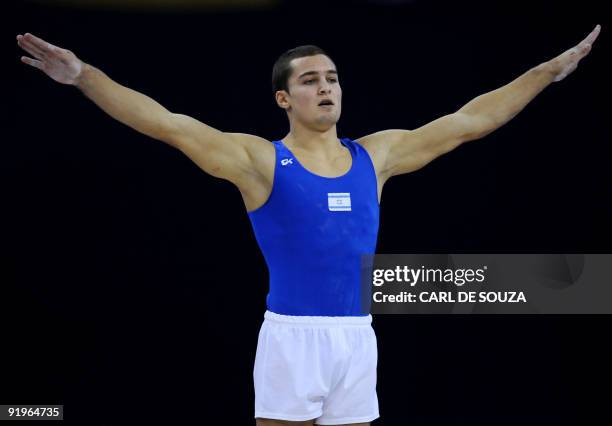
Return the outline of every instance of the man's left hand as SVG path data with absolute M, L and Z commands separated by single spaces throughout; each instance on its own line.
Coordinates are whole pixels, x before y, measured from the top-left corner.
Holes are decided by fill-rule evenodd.
M 598 24 L 593 31 L 582 41 L 578 44 L 560 55 L 549 62 L 552 68 L 552 70 L 556 75 L 553 81 L 560 81 L 575 70 L 580 60 L 589 54 L 590 51 L 594 42 L 597 38 L 600 32 L 601 27 Z

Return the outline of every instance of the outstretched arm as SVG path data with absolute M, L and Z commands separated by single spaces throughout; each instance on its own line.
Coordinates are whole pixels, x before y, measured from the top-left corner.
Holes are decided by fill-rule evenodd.
M 437 157 L 455 148 L 464 142 L 481 138 L 503 125 L 516 115 L 538 94 L 552 82 L 561 80 L 575 70 L 579 61 L 588 54 L 600 31 L 600 26 L 598 25 L 582 42 L 558 56 L 531 69 L 507 85 L 477 97 L 468 103 L 456 112 L 437 119 L 415 130 L 387 130 L 367 136 L 359 140 L 368 150 L 375 160 L 379 176 L 383 182 L 391 176 L 409 172 L 419 169 Z
M 251 151 L 269 148 L 267 142 L 259 137 L 243 134 L 222 132 L 185 115 L 172 113 L 154 100 L 143 94 L 116 83 L 100 70 L 82 61 L 71 51 L 55 46 L 31 34 L 17 35 L 18 45 L 34 57 L 21 56 L 22 62 L 39 69 L 59 83 L 75 86 L 110 116 L 143 134 L 164 142 L 181 150 L 205 171 L 214 176 L 226 179 L 236 184 L 245 182 L 252 178 L 253 170 Z

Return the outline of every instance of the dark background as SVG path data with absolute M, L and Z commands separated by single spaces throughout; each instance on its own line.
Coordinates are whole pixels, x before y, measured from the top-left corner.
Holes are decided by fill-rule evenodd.
M 400 3 L 295 1 L 264 9 L 199 11 L 102 10 L 26 2 L 13 3 L 5 16 L 15 48 L 2 54 L 6 91 L 1 166 L 3 226 L 0 286 L 1 338 L 0 404 L 64 404 L 67 423 L 87 425 L 178 424 L 254 424 L 252 371 L 258 332 L 265 309 L 267 271 L 237 189 L 202 172 L 181 153 L 113 121 L 75 89 L 55 83 L 39 71 L 20 63 L 15 34 L 29 32 L 70 50 L 120 83 L 148 94 L 172 111 L 191 115 L 220 130 L 255 134 L 272 140 L 284 137 L 288 130 L 286 116 L 274 103 L 270 86 L 271 65 L 280 53 L 297 45 L 315 43 L 328 51 L 338 66 L 344 97 L 338 136 L 356 138 L 387 128 L 415 128 L 457 109 L 477 95 L 496 88 L 581 41 L 598 22 L 604 27 L 591 53 L 567 79 L 548 88 L 507 125 L 481 140 L 464 145 L 415 173 L 393 178 L 384 188 L 378 249 L 379 253 L 455 253 L 459 252 L 610 253 L 610 186 L 612 182 L 609 93 L 610 24 L 601 2 L 419 1 Z M 378 388 L 381 416 L 376 425 L 553 425 L 610 424 L 611 361 L 609 316 L 377 316 L 373 319 L 379 345 Z

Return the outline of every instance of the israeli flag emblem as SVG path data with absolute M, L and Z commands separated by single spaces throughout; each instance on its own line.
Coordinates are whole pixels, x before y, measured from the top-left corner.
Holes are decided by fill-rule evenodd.
M 328 205 L 329 211 L 351 211 L 351 202 L 350 193 L 328 193 Z

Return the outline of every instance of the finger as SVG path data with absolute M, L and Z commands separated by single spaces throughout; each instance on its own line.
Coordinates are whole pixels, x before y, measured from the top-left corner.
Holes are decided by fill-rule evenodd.
M 599 34 L 601 29 L 601 25 L 597 25 L 593 31 L 580 43 L 583 44 L 587 44 L 592 45 L 593 43 L 597 38 Z
M 18 36 L 17 39 L 18 45 L 22 46 L 26 45 L 32 50 L 39 52 L 40 54 L 44 54 L 43 50 L 37 46 L 32 43 L 32 42 L 27 40 L 24 36 Z
M 30 65 L 34 67 L 42 70 L 42 62 L 25 56 L 22 56 L 21 59 L 22 62 L 26 64 Z
M 581 59 L 589 53 L 591 49 L 591 45 L 589 44 L 585 44 L 581 46 L 580 46 L 579 50 L 580 54 L 580 59 Z
M 29 33 L 26 33 L 24 37 L 26 41 L 34 45 L 42 51 L 45 52 L 51 52 L 58 48 L 57 47 L 33 35 Z
M 18 41 L 18 45 L 23 49 L 36 58 L 41 60 L 45 58 L 46 56 L 41 50 L 37 48 L 33 45 L 22 38 L 22 39 Z

